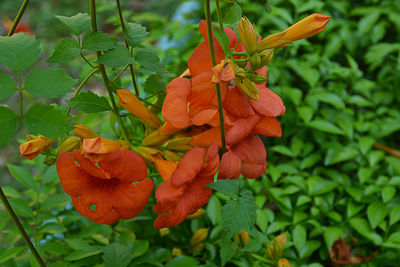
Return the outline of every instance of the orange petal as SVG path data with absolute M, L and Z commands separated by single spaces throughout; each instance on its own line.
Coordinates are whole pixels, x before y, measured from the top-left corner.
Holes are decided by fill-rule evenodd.
M 221 161 L 218 178 L 221 179 L 235 179 L 239 177 L 241 172 L 242 162 L 238 156 L 233 152 L 231 150 L 223 154 Z
M 253 178 L 251 179 L 257 178 L 264 174 L 266 171 L 267 166 L 266 161 L 266 152 L 264 144 L 258 136 L 248 136 L 248 137 L 233 147 L 232 150 L 241 160 L 243 162 L 242 171 L 243 176 L 247 178 Z
M 195 111 L 202 108 L 204 106 L 209 106 L 210 104 L 216 106 L 218 105 L 215 86 L 211 81 L 212 77 L 212 73 L 209 71 L 205 71 L 192 79 L 192 91 L 189 99 L 190 105 L 189 107 L 190 111 Z
M 122 145 L 118 142 L 100 137 L 96 137 L 98 138 L 84 139 L 83 142 L 83 152 L 86 154 L 106 154 L 120 149 Z
M 234 79 L 235 78 L 235 74 L 234 70 L 235 66 L 233 62 L 229 59 L 223 59 L 221 62 L 213 67 L 212 70 L 213 75 L 212 80 L 213 83 L 228 82 Z
M 92 176 L 103 179 L 110 179 L 111 177 L 110 175 L 100 168 L 94 164 L 91 160 L 87 158 L 83 155 L 81 153 L 79 150 L 74 150 L 72 153 L 74 159 L 85 172 Z
M 138 155 L 132 151 L 128 150 L 119 151 L 119 150 L 108 154 L 99 162 L 99 166 L 113 178 L 126 182 L 132 182 L 141 180 L 145 178 L 147 174 L 147 167 L 143 159 Z
M 166 121 L 161 127 L 159 133 L 160 135 L 168 137 L 169 136 L 175 133 L 180 130 L 182 129 L 173 126 L 169 123 Z
M 158 160 L 155 160 L 155 166 L 160 174 L 164 181 L 166 181 L 170 178 L 172 174 L 175 170 L 178 164 L 179 163 L 173 162 L 172 162 L 160 159 L 156 159 Z
M 187 183 L 192 181 L 200 171 L 202 168 L 204 163 L 206 152 L 203 148 L 198 147 L 194 147 L 184 155 L 171 177 L 171 181 L 174 186 L 179 187 Z
M 84 125 L 75 125 L 74 127 L 74 131 L 77 136 L 81 138 L 95 138 L 99 136 L 99 135 L 92 130 L 88 127 Z
M 116 222 L 121 218 L 121 214 L 119 214 L 116 210 L 112 208 L 111 209 L 109 205 L 105 208 L 110 208 L 105 210 L 103 205 L 103 209 L 99 209 L 98 212 L 94 211 L 90 208 L 91 204 L 95 204 L 96 206 L 96 211 L 97 209 L 97 202 L 96 203 L 91 203 L 86 200 L 82 199 L 83 198 L 71 196 L 72 202 L 76 210 L 83 216 L 97 223 L 106 224 L 112 224 Z
M 157 200 L 157 202 L 155 206 L 154 204 L 153 210 L 158 213 L 162 213 L 167 211 L 175 207 L 179 200 L 182 196 L 186 187 L 186 185 L 180 187 L 176 187 L 172 184 L 171 179 L 170 179 L 166 181 L 156 189 L 155 196 Z
M 188 126 L 190 121 L 189 117 L 188 106 L 188 99 L 191 93 L 191 85 L 190 80 L 183 78 L 176 78 L 170 82 L 167 87 L 167 93 L 162 110 L 162 115 L 164 119 L 174 127 L 179 128 L 184 128 Z
M 208 148 L 206 158 L 206 162 L 203 168 L 199 174 L 199 176 L 209 176 L 214 177 L 218 170 L 219 163 L 218 146 L 216 142 L 215 142 Z
M 221 146 L 220 128 L 212 128 L 210 129 L 205 131 L 201 133 L 194 136 L 193 135 L 193 139 L 189 142 L 190 145 L 195 146 L 204 147 L 208 147 L 215 142 L 217 142 L 218 146 L 221 147 L 222 145 Z
M 223 105 L 224 109 L 236 116 L 241 117 L 247 117 L 251 116 L 255 114 L 253 109 L 247 97 L 236 88 L 233 88 L 227 92 Z
M 260 93 L 259 100 L 257 101 L 250 101 L 250 103 L 256 112 L 257 112 L 262 115 L 270 117 L 275 117 L 280 115 L 284 115 L 286 109 L 280 97 L 272 91 L 266 87 L 257 85 L 257 87 Z
M 261 116 L 257 114 L 253 116 L 245 118 L 241 118 L 233 122 L 233 126 L 226 131 L 226 143 L 231 146 L 234 145 L 242 140 L 252 133 L 252 131 L 257 124 L 261 118 Z
M 200 126 L 204 124 L 209 124 L 210 122 L 214 117 L 217 114 L 218 110 L 216 107 L 210 106 L 210 108 L 202 110 L 196 113 L 192 114 L 191 115 L 191 119 L 194 125 Z
M 38 136 L 37 138 L 20 145 L 20 155 L 24 157 L 31 160 L 41 153 L 42 152 L 46 150 L 51 146 L 54 141 L 52 139 L 42 136 Z
M 266 136 L 277 137 L 281 137 L 282 135 L 282 129 L 277 119 L 273 117 L 266 117 L 264 116 L 259 122 L 253 130 L 252 134 L 258 134 Z

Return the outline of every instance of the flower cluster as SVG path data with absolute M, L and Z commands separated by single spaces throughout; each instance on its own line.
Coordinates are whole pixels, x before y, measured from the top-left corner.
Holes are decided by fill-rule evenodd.
M 205 185 L 213 183 L 214 179 L 235 179 L 242 175 L 247 178 L 257 178 L 264 174 L 267 168 L 265 147 L 259 135 L 271 137 L 281 137 L 282 130 L 277 117 L 285 114 L 285 107 L 281 98 L 267 87 L 267 72 L 266 65 L 271 61 L 276 50 L 288 45 L 289 42 L 308 37 L 321 32 L 325 27 L 330 17 L 318 14 L 313 14 L 284 31 L 262 39 L 247 18 L 241 18 L 238 27 L 239 38 L 231 28 L 223 28 L 229 42 L 224 48 L 217 39 L 208 40 L 206 21 L 200 21 L 199 29 L 204 39 L 195 49 L 187 62 L 188 68 L 179 78 L 175 78 L 169 83 L 161 114 L 164 122 L 136 96 L 128 90 L 120 89 L 116 91 L 119 104 L 136 117 L 146 126 L 145 135 L 140 147 L 133 147 L 129 141 L 115 141 L 103 138 L 82 124 L 75 126 L 75 136 L 68 137 L 57 149 L 57 169 L 63 189 L 69 194 L 76 209 L 84 216 L 97 223 L 111 224 L 121 219 L 129 219 L 134 217 L 144 209 L 153 189 L 153 181 L 147 177 L 147 164 L 154 165 L 163 180 L 155 192 L 156 203 L 153 208 L 155 212 L 160 214 L 154 222 L 155 228 L 164 228 L 178 225 L 187 217 L 197 212 L 210 198 L 213 190 Z M 31 159 L 42 153 L 48 153 L 53 141 L 43 136 L 33 137 L 20 147 L 21 155 Z M 215 56 L 210 53 L 210 42 L 215 47 Z M 212 55 L 216 60 L 216 65 L 212 66 Z M 224 129 L 226 136 L 220 136 Z M 224 152 L 220 158 L 219 149 Z

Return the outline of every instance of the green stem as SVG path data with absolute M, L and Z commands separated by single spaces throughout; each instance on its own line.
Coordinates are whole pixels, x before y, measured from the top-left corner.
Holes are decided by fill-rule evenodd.
M 81 53 L 80 54 L 80 55 L 82 58 L 90 67 L 95 68 L 97 68 L 92 64 L 91 64 L 89 60 Z
M 247 56 L 250 55 L 246 52 L 232 52 L 232 55 L 237 56 Z
M 74 94 L 73 97 L 77 96 L 83 87 L 86 83 L 86 82 L 100 69 L 96 68 L 94 69 L 86 76 L 77 89 Z M 71 106 L 69 104 L 67 111 L 66 110 L 66 115 L 70 115 L 69 114 L 71 110 Z
M 21 83 L 22 83 L 22 76 L 21 72 L 18 72 L 18 84 L 19 100 L 19 117 L 21 121 L 23 118 L 23 91 Z
M 107 75 L 106 70 L 103 64 L 98 64 L 100 71 L 106 87 L 112 106 L 114 114 L 116 115 L 117 121 L 121 129 L 121 133 L 123 138 L 128 141 L 130 141 L 128 138 L 127 130 L 122 120 L 117 107 L 113 94 L 110 81 Z M 90 10 L 92 29 L 93 32 L 97 32 L 96 11 L 96 9 L 95 0 L 89 0 L 90 4 Z M 99 50 L 97 53 L 97 58 L 101 57 L 101 53 Z
M 264 258 L 256 254 L 252 253 L 249 254 L 254 258 L 258 260 L 269 264 L 273 264 L 274 262 L 270 260 Z
M 19 220 L 12 208 L 10 204 L 1 187 L 0 185 L 0 197 L 2 201 L 4 206 L 9 214 L 13 222 L 14 222 L 22 236 L 27 245 L 39 264 L 40 266 L 45 267 L 46 265 L 45 263 L 32 243 L 30 239 Z
M 219 4 L 219 0 L 215 0 L 216 6 L 217 15 L 219 24 L 220 24 L 220 28 L 223 30 L 224 30 L 223 21 L 222 22 L 222 17 Z
M 18 24 L 23 15 L 26 8 L 29 2 L 29 0 L 24 0 L 20 8 L 8 33 L 7 36 L 11 36 L 13 35 Z
M 125 45 L 129 50 L 129 45 L 125 37 L 125 25 L 124 21 L 121 7 L 120 2 L 119 0 L 116 0 L 119 15 L 122 31 L 125 44 Z M 139 96 L 139 92 L 138 87 L 137 85 L 134 71 L 133 66 L 132 64 L 129 64 L 130 71 L 134 88 L 135 90 L 136 96 Z
M 212 66 L 216 66 L 216 59 L 214 47 L 212 28 L 211 19 L 210 4 L 210 0 L 205 0 L 205 16 L 207 24 L 207 34 L 211 60 Z M 225 138 L 225 131 L 223 113 L 223 109 L 221 91 L 219 82 L 215 84 L 218 103 L 218 107 L 220 124 L 221 134 L 222 151 L 223 155 L 226 151 Z
M 111 81 L 111 83 L 114 83 L 123 73 L 130 65 L 129 63 L 128 65 L 127 65 L 118 73 L 116 77 L 114 77 Z

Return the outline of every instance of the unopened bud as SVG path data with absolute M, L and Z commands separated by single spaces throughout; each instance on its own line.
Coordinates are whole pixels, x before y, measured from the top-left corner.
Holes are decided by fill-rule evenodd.
M 281 234 L 275 237 L 274 240 L 276 242 L 282 245 L 283 246 L 285 246 L 287 238 L 286 235 L 287 237 L 287 233 L 282 233 L 284 234 Z
M 259 93 L 258 89 L 255 85 L 250 79 L 246 78 L 242 79 L 235 79 L 236 85 L 242 93 L 246 95 L 249 99 L 254 100 L 258 100 L 259 98 Z
M 20 145 L 20 155 L 24 157 L 31 160 L 41 153 L 45 151 L 51 146 L 54 141 L 53 140 L 43 136 L 39 136 L 35 138 L 33 136 L 29 136 L 29 138 L 34 138 L 31 140 L 25 143 Z
M 48 166 L 54 165 L 53 164 L 56 162 L 56 158 L 53 156 L 47 156 L 43 162 L 45 164 Z
M 178 162 L 180 161 L 182 157 L 176 152 L 171 151 L 167 150 L 165 151 L 164 152 L 164 157 L 167 161 L 174 162 Z
M 274 49 L 270 48 L 272 49 L 266 49 L 259 53 L 261 58 L 261 61 L 260 66 L 262 67 L 266 65 L 271 61 L 272 61 L 274 54 Z
M 192 137 L 177 137 L 165 143 L 164 146 L 169 150 L 181 152 L 186 152 L 193 148 L 192 147 L 192 146 L 187 144 L 192 140 Z
M 258 74 L 254 76 L 251 76 L 251 81 L 252 81 L 257 84 L 262 84 L 266 82 L 267 80 L 267 79 L 264 75 Z
M 246 246 L 248 244 L 249 240 L 249 233 L 243 230 L 241 230 L 240 234 L 243 245 Z
M 31 134 L 27 134 L 29 135 L 25 135 L 25 139 L 27 143 L 28 142 L 34 140 L 38 138 L 39 137 Z
M 204 249 L 205 245 L 202 243 L 196 245 L 191 247 L 188 251 L 189 254 L 193 254 L 195 252 L 200 252 Z
M 257 70 L 262 67 L 261 62 L 261 58 L 259 54 L 256 53 L 254 54 L 250 57 L 250 63 L 251 67 L 253 70 Z
M 159 150 L 151 147 L 148 147 L 142 146 L 135 149 L 136 153 L 138 154 L 148 162 L 154 164 L 155 160 L 159 158 L 160 158 L 163 153 Z
M 235 77 L 240 78 L 246 78 L 247 76 L 247 72 L 242 68 L 236 68 L 235 71 Z
M 143 139 L 142 144 L 145 146 L 157 146 L 162 144 L 166 141 L 168 137 L 163 135 L 160 135 L 160 129 L 159 129 L 155 131 L 154 131 L 148 135 Z
M 205 212 L 205 210 L 201 208 L 200 209 L 195 212 L 196 213 L 191 214 L 185 218 L 188 220 L 192 220 L 201 218 L 202 216 Z
M 278 267 L 292 267 L 290 263 L 287 259 L 284 258 L 280 258 L 282 259 L 279 259 L 278 263 Z
M 196 245 L 200 243 L 207 238 L 208 234 L 208 228 L 200 228 L 194 233 L 190 241 L 190 242 L 192 246 Z
M 276 258 L 274 252 L 273 246 L 271 244 L 267 244 L 266 251 L 266 256 L 267 258 L 272 260 L 276 260 Z
M 75 125 L 74 128 L 75 133 L 78 137 L 86 139 L 95 138 L 99 136 L 98 134 L 93 131 L 88 127 L 84 125 Z
M 169 228 L 161 228 L 160 230 L 159 228 L 160 235 L 163 236 L 168 235 L 170 232 Z
M 176 256 L 181 256 L 182 254 L 182 250 L 179 248 L 174 247 L 172 250 L 172 254 L 171 252 L 172 256 L 178 257 Z
M 81 140 L 79 137 L 73 136 L 71 136 L 67 138 L 67 140 L 62 143 L 58 150 L 60 152 L 65 152 L 65 151 L 69 152 L 78 147 L 79 147 Z
M 256 46 L 258 38 L 258 35 L 257 31 L 254 26 L 246 17 L 242 17 L 239 22 L 238 25 L 238 30 L 240 38 L 243 44 L 243 45 L 248 53 L 252 53 L 256 50 Z

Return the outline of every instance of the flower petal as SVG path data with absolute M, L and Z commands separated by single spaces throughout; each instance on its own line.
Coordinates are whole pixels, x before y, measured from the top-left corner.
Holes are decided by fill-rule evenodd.
M 255 113 L 247 97 L 236 88 L 233 88 L 227 92 L 223 105 L 224 109 L 225 109 L 232 114 L 239 117 L 248 117 L 254 115 Z
M 252 101 L 250 102 L 255 111 L 262 115 L 270 117 L 275 117 L 280 115 L 284 115 L 286 109 L 280 97 L 272 91 L 267 88 L 263 86 L 257 85 L 257 89 L 258 88 L 260 93 L 258 101 Z
M 169 180 L 172 174 L 175 170 L 178 164 L 179 163 L 164 160 L 162 159 L 156 159 L 155 162 L 155 166 L 160 174 L 160 175 L 164 181 L 165 181 Z
M 243 176 L 247 178 L 258 178 L 266 172 L 266 152 L 264 144 L 258 136 L 248 136 L 248 137 L 233 147 L 232 150 L 241 160 L 243 162 L 242 171 Z
M 273 117 L 269 117 L 263 116 L 252 132 L 254 134 L 258 134 L 266 136 L 277 137 L 281 137 L 282 135 L 282 129 L 277 119 Z
M 184 128 L 189 126 L 189 114 L 187 106 L 188 104 L 188 99 L 191 93 L 191 84 L 189 79 L 183 78 L 176 78 L 170 82 L 167 87 L 167 93 L 162 110 L 162 115 L 164 119 L 174 127 L 180 128 Z
M 118 142 L 108 139 L 100 137 L 95 137 L 97 138 L 84 139 L 83 142 L 83 152 L 86 154 L 107 154 L 114 151 L 119 150 L 120 150 L 121 146 L 122 145 Z
M 179 200 L 182 196 L 186 187 L 186 185 L 180 186 L 182 187 L 177 187 L 172 184 L 171 179 L 170 179 L 166 181 L 156 189 L 155 196 L 157 200 L 157 202 L 155 206 L 154 204 L 153 210 L 158 213 L 162 213 L 167 211 L 175 207 Z
M 217 142 L 218 146 L 221 147 L 222 146 L 221 142 L 220 129 L 219 127 L 217 128 L 212 128 L 201 133 L 193 136 L 192 140 L 189 143 L 190 145 L 195 146 L 204 147 L 208 147 L 215 142 Z
M 174 186 L 179 187 L 187 183 L 192 181 L 200 171 L 202 169 L 204 162 L 206 153 L 205 149 L 198 147 L 194 147 L 184 155 L 171 177 L 171 181 Z
M 105 179 L 109 179 L 111 178 L 109 174 L 104 172 L 104 170 L 103 170 L 94 164 L 91 160 L 87 158 L 84 155 L 83 156 L 79 150 L 73 150 L 72 155 L 75 160 L 84 171 L 90 175 L 98 178 Z
M 257 114 L 254 114 L 256 115 L 250 117 L 237 119 L 237 120 L 233 122 L 233 126 L 227 130 L 226 137 L 226 143 L 231 146 L 232 146 L 239 142 L 245 138 L 250 134 L 261 118 L 261 116 Z
M 241 172 L 242 162 L 238 156 L 231 150 L 223 154 L 221 161 L 218 178 L 221 179 L 235 179 L 239 177 Z

